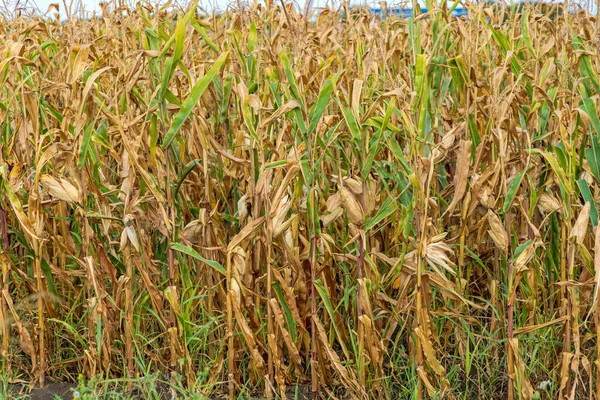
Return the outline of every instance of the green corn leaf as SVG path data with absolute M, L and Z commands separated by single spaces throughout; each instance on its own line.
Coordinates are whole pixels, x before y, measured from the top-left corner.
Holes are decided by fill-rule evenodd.
M 335 314 L 334 308 L 331 302 L 331 300 L 324 286 L 320 280 L 315 280 L 314 284 L 318 292 L 320 297 L 323 301 L 323 302 L 332 322 L 338 341 L 346 357 L 348 357 L 348 351 L 340 331 L 336 323 Z
M 600 136 L 600 120 L 598 117 L 596 108 L 593 99 L 587 98 L 582 100 L 580 109 L 586 113 L 590 120 L 592 126 L 597 135 L 589 135 L 591 147 L 585 150 L 585 155 L 589 165 L 592 174 L 599 183 L 600 181 L 600 144 L 599 140 Z
M 82 169 L 85 165 L 87 155 L 93 130 L 93 123 L 89 123 L 85 128 L 81 146 L 79 154 L 79 158 L 78 167 Z
M 390 136 L 386 136 L 387 144 L 388 142 L 388 147 L 402 168 L 403 172 L 408 176 L 412 173 L 409 165 L 405 155 L 400 145 L 396 139 L 393 135 L 388 135 Z
M 271 169 L 275 169 L 284 166 L 286 166 L 288 162 L 286 161 L 288 160 L 279 160 L 281 161 L 276 161 L 266 164 L 264 168 L 265 168 L 265 170 Z
M 533 57 L 536 58 L 536 55 L 533 46 L 530 34 L 529 22 L 527 9 L 525 8 L 523 11 L 521 18 L 521 25 L 522 37 L 528 50 Z
M 377 224 L 385 219 L 398 209 L 397 202 L 393 196 L 388 196 L 388 197 L 381 206 L 378 211 L 376 215 L 368 220 L 364 228 L 367 232 L 377 225 Z
M 345 108 L 338 100 L 338 104 L 342 112 L 347 125 L 349 130 L 351 134 L 354 139 L 360 140 L 361 136 L 361 130 L 355 118 L 354 114 L 350 108 Z
M 583 77 L 588 78 L 588 80 L 584 82 L 588 90 L 588 95 L 591 95 L 591 91 L 589 87 L 589 83 L 590 81 L 597 93 L 600 91 L 600 84 L 596 75 L 593 67 L 591 61 L 591 56 L 585 52 L 585 47 L 583 41 L 580 37 L 576 37 L 573 41 L 573 46 L 575 50 L 579 50 L 581 51 L 579 67 L 580 73 Z
M 49 265 L 46 260 L 42 258 L 41 263 L 41 268 L 43 272 L 46 279 L 46 283 L 48 288 L 48 291 L 56 297 L 54 298 L 59 298 L 59 295 L 56 288 L 53 277 L 52 271 Z
M 220 114 L 221 122 L 224 122 L 226 118 L 229 106 L 230 100 L 233 81 L 233 73 L 228 73 L 225 79 L 225 83 L 223 87 L 223 96 L 222 101 L 220 105 Z
M 395 100 L 392 98 L 389 102 L 387 108 L 385 116 L 382 124 L 380 128 L 373 139 L 368 151 L 367 157 L 363 166 L 361 175 L 363 179 L 367 179 L 372 167 L 375 158 L 379 151 L 381 140 L 387 127 L 388 121 L 390 120 L 395 104 Z
M 592 174 L 595 177 L 596 181 L 600 182 L 600 135 L 590 135 L 591 147 L 585 150 L 585 155 Z
M 162 102 L 168 89 L 169 82 L 172 76 L 174 68 L 174 57 L 169 57 L 165 60 L 164 73 L 161 80 L 161 87 L 157 97 L 158 97 L 158 100 Z
M 296 321 L 287 302 L 286 303 L 285 297 L 279 283 L 275 282 L 273 285 L 273 288 L 276 294 L 278 300 L 283 310 L 284 317 L 285 317 L 288 328 L 293 341 L 296 342 L 297 338 L 297 330 Z
M 591 206 L 590 211 L 590 219 L 593 227 L 596 227 L 598 224 L 598 214 L 595 201 L 593 196 L 592 196 L 591 192 L 587 183 L 584 179 L 579 179 L 577 182 L 580 192 L 585 202 L 589 202 Z
M 521 184 L 525 175 L 526 169 L 518 174 L 514 178 L 509 186 L 505 200 L 503 206 L 503 210 L 505 214 L 508 211 Z
M 229 54 L 229 50 L 220 56 L 206 74 L 206 75 L 197 81 L 190 94 L 184 101 L 179 111 L 175 116 L 162 144 L 162 148 L 168 148 L 178 131 L 192 111 L 204 92 L 223 66 Z
M 206 31 L 200 24 L 196 19 L 193 19 L 191 23 L 192 23 L 192 26 L 198 33 L 203 39 L 206 43 L 211 49 L 214 53 L 219 54 L 220 52 L 218 48 L 212 40 L 211 40 Z
M 220 273 L 225 276 L 227 273 L 226 269 L 219 263 L 215 261 L 206 259 L 193 249 L 189 247 L 179 243 L 171 243 L 170 247 L 175 250 L 190 256 L 206 264 Z
M 567 195 L 572 193 L 573 189 L 571 184 L 567 177 L 565 172 L 558 162 L 556 157 L 548 152 L 536 148 L 529 151 L 532 153 L 538 154 L 544 157 L 550 165 L 551 168 L 557 177 L 559 185 L 562 191 Z
M 312 223 L 311 230 L 311 234 L 318 237 L 320 234 L 320 221 L 318 215 L 317 190 L 316 188 L 312 188 L 307 199 L 307 206 L 308 214 L 310 218 Z
M 303 110 L 305 110 L 304 103 L 296 82 L 291 66 L 290 61 L 287 55 L 283 51 L 280 56 L 281 61 L 284 67 L 284 70 L 289 84 L 292 92 L 296 99 L 301 105 Z
M 178 192 L 183 182 L 193 169 L 201 163 L 201 159 L 197 159 L 192 161 L 185 167 L 185 168 L 181 176 L 176 185 L 174 192 L 174 197 L 177 197 Z
M 513 262 L 521 255 L 526 248 L 530 246 L 533 242 L 532 240 L 528 240 L 517 247 L 514 252 L 512 259 Z
M 308 116 L 309 122 L 308 135 L 312 134 L 316 128 L 325 110 L 330 99 L 332 93 L 334 89 L 334 84 L 332 79 L 328 79 L 322 87 L 315 103 L 311 109 Z

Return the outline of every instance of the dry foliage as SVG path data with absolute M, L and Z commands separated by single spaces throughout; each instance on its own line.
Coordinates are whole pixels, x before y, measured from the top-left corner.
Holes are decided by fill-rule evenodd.
M 3 374 L 15 380 L 73 379 L 78 373 L 118 378 L 161 371 L 200 391 L 263 391 L 268 396 L 284 396 L 286 385 L 310 382 L 312 390 L 341 397 L 534 398 L 600 398 L 599 318 L 600 258 L 597 203 L 600 178 L 599 61 L 597 20 L 586 13 L 549 16 L 532 7 L 506 13 L 472 4 L 468 20 L 448 17 L 448 10 L 436 8 L 413 19 L 375 20 L 365 14 L 326 10 L 310 22 L 290 6 L 268 5 L 204 19 L 192 11 L 177 15 L 142 7 L 92 20 L 61 23 L 33 18 L 17 19 L 0 26 L 0 221 L 2 229 L 1 324 Z M 551 390 L 539 385 L 552 380 Z

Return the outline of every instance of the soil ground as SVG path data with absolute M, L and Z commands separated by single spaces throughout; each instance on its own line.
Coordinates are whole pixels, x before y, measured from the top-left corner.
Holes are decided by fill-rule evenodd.
M 77 385 L 73 383 L 63 383 L 51 383 L 42 388 L 36 388 L 27 393 L 24 387 L 13 386 L 14 398 L 32 400 L 54 400 L 58 399 L 65 400 L 73 400 L 73 392 Z M 306 400 L 310 399 L 310 388 L 307 384 L 299 387 L 298 396 L 294 398 L 295 388 L 288 388 L 287 399 L 292 400 Z M 167 387 L 161 392 L 163 400 L 170 400 L 171 397 Z M 133 393 L 131 399 L 147 400 L 142 396 L 136 395 Z M 249 400 L 256 400 L 261 399 L 261 397 L 254 397 Z M 211 400 L 217 400 L 223 397 L 212 397 Z

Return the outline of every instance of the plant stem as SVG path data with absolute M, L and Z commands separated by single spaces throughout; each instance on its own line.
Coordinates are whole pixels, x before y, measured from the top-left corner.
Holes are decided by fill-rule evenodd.
M 234 345 L 233 320 L 232 297 L 232 285 L 231 287 L 232 277 L 231 253 L 227 251 L 226 260 L 226 265 L 227 279 L 226 283 L 227 289 L 227 326 L 228 348 L 228 376 L 229 398 L 231 400 L 235 399 L 234 374 Z
M 311 277 L 310 281 L 311 293 L 311 364 L 311 390 L 313 399 L 318 398 L 318 384 L 317 365 L 318 361 L 317 350 L 316 325 L 315 318 L 317 318 L 315 279 L 316 259 L 316 255 L 317 237 L 313 230 L 313 235 L 311 239 Z

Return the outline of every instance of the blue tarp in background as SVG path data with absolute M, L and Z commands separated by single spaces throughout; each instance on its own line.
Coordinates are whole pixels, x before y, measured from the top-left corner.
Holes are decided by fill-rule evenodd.
M 398 16 L 405 18 L 410 18 L 413 14 L 413 8 L 387 8 L 387 15 L 391 15 Z M 451 14 L 452 15 L 458 17 L 467 16 L 467 9 L 462 7 L 456 7 Z M 381 8 L 370 8 L 371 12 L 377 16 L 379 16 L 383 19 L 385 19 L 386 15 Z M 425 8 L 421 8 L 421 13 L 426 13 L 428 10 Z

